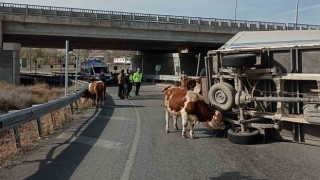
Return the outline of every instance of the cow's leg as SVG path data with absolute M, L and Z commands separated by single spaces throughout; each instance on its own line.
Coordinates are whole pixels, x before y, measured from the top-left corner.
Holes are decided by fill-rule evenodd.
M 96 99 L 94 97 L 92 100 L 92 106 L 95 106 L 95 103 Z
M 103 99 L 106 99 L 106 92 L 107 82 L 104 82 L 104 95 Z
M 173 116 L 173 120 L 174 122 L 173 126 L 175 130 L 179 130 L 177 124 L 177 119 L 178 117 L 174 115 Z
M 193 128 L 194 128 L 194 123 L 189 122 L 191 123 L 190 128 L 190 138 L 195 139 L 195 136 Z
M 99 99 L 97 94 L 96 96 L 96 108 L 100 107 L 99 106 Z
M 188 137 L 186 135 L 186 128 L 188 125 L 188 119 L 187 114 L 183 113 L 182 114 L 181 118 L 182 116 L 182 127 L 183 125 L 182 129 L 183 127 L 182 132 L 182 137 L 184 138 Z
M 167 108 L 165 109 L 166 113 L 166 133 L 169 133 L 170 131 L 169 127 L 170 113 Z
M 101 100 L 101 109 L 103 107 L 104 103 L 104 96 Z
M 100 108 L 102 108 L 104 103 L 104 93 L 101 93 L 101 94 L 98 99 L 99 100 L 99 104 Z

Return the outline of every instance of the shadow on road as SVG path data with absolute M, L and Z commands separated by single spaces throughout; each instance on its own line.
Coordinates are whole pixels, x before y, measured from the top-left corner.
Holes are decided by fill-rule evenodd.
M 244 175 L 240 172 L 225 172 L 223 173 L 219 176 L 215 177 L 211 177 L 210 180 L 223 180 L 238 179 L 253 180 L 257 180 L 259 179 L 246 175 Z M 260 178 L 259 180 L 261 180 Z
M 208 128 L 197 128 L 199 129 L 195 129 L 195 131 L 203 131 L 203 134 L 208 135 L 204 137 L 198 137 L 201 138 L 213 138 L 211 137 L 218 138 L 226 138 L 227 136 L 227 132 L 226 128 L 225 130 L 216 130 Z
M 72 136 L 63 143 L 58 144 L 52 148 L 50 150 L 47 154 L 46 159 L 41 160 L 38 171 L 34 174 L 25 179 L 70 179 L 70 178 L 75 170 L 82 161 L 93 146 L 82 144 L 75 141 L 70 141 L 76 136 Z M 106 105 L 110 107 L 107 109 L 103 108 L 100 112 L 97 108 L 92 116 L 85 121 L 74 133 L 74 135 L 85 136 L 89 137 L 93 139 L 98 139 L 105 128 L 109 122 L 112 115 L 116 106 L 111 96 L 108 94 L 108 100 Z M 65 144 L 69 144 L 67 148 L 63 150 L 60 154 L 55 157 L 54 156 L 55 151 L 59 148 Z M 83 126 L 88 125 L 84 131 L 80 132 Z M 104 117 L 104 121 L 96 120 L 100 117 Z M 89 121 L 90 123 L 88 126 Z

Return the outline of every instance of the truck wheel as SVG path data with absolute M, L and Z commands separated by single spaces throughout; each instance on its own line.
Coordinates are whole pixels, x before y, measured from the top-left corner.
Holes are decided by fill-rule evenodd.
M 235 102 L 235 97 L 236 91 L 234 88 L 234 87 L 227 83 L 223 82 L 219 83 L 217 83 L 212 86 L 209 91 L 208 96 L 210 102 L 214 107 L 215 108 L 219 110 L 224 111 L 231 109 L 234 106 Z
M 250 65 L 254 65 L 256 62 L 256 55 L 254 54 L 236 54 L 234 55 L 230 55 L 224 56 L 222 57 L 222 61 L 221 63 L 222 67 L 241 67 Z
M 238 144 L 242 144 L 246 145 L 255 144 L 259 143 L 261 141 L 261 137 L 260 132 L 258 129 L 249 128 L 247 133 L 241 133 L 237 131 L 234 129 L 228 129 L 227 134 L 228 140 L 233 143 Z

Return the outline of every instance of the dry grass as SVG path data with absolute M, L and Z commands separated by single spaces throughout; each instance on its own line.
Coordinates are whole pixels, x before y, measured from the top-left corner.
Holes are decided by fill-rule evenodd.
M 64 94 L 64 88 L 49 88 L 49 86 L 45 84 L 37 84 L 33 86 L 17 86 L 10 84 L 0 82 L 0 114 L 5 113 L 11 110 L 16 110 L 21 109 L 32 106 L 33 104 L 37 104 L 44 103 L 56 99 L 60 97 Z M 18 155 L 35 148 L 40 138 L 39 135 L 36 121 L 31 121 L 21 125 L 17 128 L 20 135 L 21 146 L 20 150 L 16 148 L 16 143 L 13 131 L 12 129 L 0 133 L 0 166 L 4 167 L 10 165 L 12 160 Z M 65 127 L 69 125 L 72 120 L 72 115 L 70 107 L 66 107 L 61 109 L 50 114 L 44 116 L 40 118 L 43 135 L 44 137 L 48 137 L 55 133 L 55 131 Z M 83 110 L 90 106 L 88 104 L 80 102 L 78 106 L 78 110 Z M 70 92 L 74 90 L 74 87 L 70 87 L 68 91 Z
M 48 102 L 49 100 L 53 100 L 58 98 L 63 94 L 63 90 L 58 88 L 49 88 L 48 84 L 41 83 L 43 84 L 36 84 L 32 86 L 19 86 L 11 84 L 9 84 L 0 81 L 0 113 L 6 113 L 11 110 L 17 110 L 25 108 L 30 107 L 35 104 L 38 104 Z

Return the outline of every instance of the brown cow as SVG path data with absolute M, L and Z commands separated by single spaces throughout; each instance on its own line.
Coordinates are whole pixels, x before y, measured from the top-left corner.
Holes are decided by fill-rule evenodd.
M 102 81 L 104 82 L 104 91 L 103 89 L 104 95 L 104 99 L 106 99 L 106 92 L 107 94 L 106 90 L 107 86 L 107 82 L 106 81 Z
M 190 122 L 190 137 L 195 138 L 193 130 L 194 124 L 197 122 L 201 122 L 205 126 L 215 129 L 221 130 L 225 128 L 220 112 L 213 110 L 210 105 L 207 104 L 202 96 L 195 92 L 186 90 L 185 88 L 175 87 L 170 87 L 170 86 L 163 89 L 165 93 L 165 100 L 166 122 L 166 132 L 168 133 L 170 132 L 169 128 L 169 124 L 170 114 L 173 115 L 174 123 L 174 128 L 178 129 L 177 128 L 177 118 L 181 116 L 182 118 L 182 126 L 183 124 L 182 136 L 186 138 L 186 127 L 188 126 L 188 122 Z
M 103 81 L 93 81 L 93 82 L 89 84 L 88 88 L 84 91 L 84 93 L 82 97 L 87 98 L 89 98 L 93 100 L 92 106 L 94 106 L 96 101 L 97 101 L 96 107 L 98 108 L 100 106 L 101 108 L 104 101 L 105 95 L 105 86 Z

